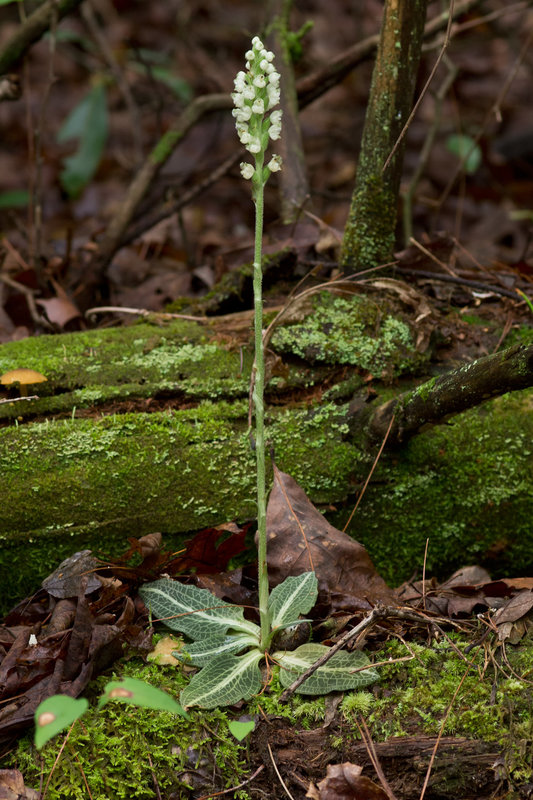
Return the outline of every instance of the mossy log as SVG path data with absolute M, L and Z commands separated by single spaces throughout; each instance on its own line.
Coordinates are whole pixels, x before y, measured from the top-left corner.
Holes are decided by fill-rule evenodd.
M 203 324 L 178 319 L 164 325 L 159 318 L 128 327 L 32 338 L 0 346 L 0 374 L 16 367 L 34 367 L 49 379 L 39 387 L 39 399 L 1 403 L 0 466 L 2 503 L 0 509 L 0 601 L 4 606 L 34 587 L 63 557 L 88 546 L 108 553 L 123 549 L 127 538 L 159 530 L 179 541 L 200 527 L 255 517 L 254 460 L 248 427 L 248 393 L 252 360 L 250 315 L 237 315 Z M 386 580 L 397 582 L 422 567 L 426 539 L 430 539 L 426 570 L 442 573 L 467 561 L 494 562 L 499 573 L 533 569 L 533 510 L 531 393 L 524 391 L 488 402 L 454 418 L 452 424 L 425 431 L 381 458 L 364 498 L 348 530 L 367 547 Z M 358 390 L 366 397 L 365 375 L 374 374 L 378 406 L 431 373 L 429 351 L 417 352 L 413 327 L 401 314 L 357 296 L 342 300 L 324 294 L 278 329 L 272 339 L 268 391 L 268 437 L 280 468 L 294 476 L 314 502 L 329 507 L 333 522 L 342 525 L 379 449 L 350 428 L 350 399 Z

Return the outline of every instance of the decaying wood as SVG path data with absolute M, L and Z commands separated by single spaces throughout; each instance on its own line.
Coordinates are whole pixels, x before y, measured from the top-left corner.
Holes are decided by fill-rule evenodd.
M 500 352 L 492 354 L 460 367 L 380 406 L 365 421 L 370 439 L 384 439 L 394 414 L 394 419 L 387 438 L 387 446 L 394 446 L 406 441 L 426 426 L 445 422 L 452 416 L 474 407 L 491 398 L 510 392 L 530 388 L 533 384 L 533 345 L 523 345 L 519 344 Z M 353 405 L 356 419 L 359 408 Z

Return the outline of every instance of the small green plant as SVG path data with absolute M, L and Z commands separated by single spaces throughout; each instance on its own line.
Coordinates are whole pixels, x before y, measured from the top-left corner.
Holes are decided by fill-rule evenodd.
M 274 154 L 265 167 L 266 151 L 270 140 L 277 140 L 281 134 L 281 110 L 273 110 L 280 100 L 280 77 L 273 64 L 274 54 L 266 49 L 259 37 L 254 37 L 251 48 L 246 54 L 246 72 L 240 70 L 235 79 L 233 97 L 235 107 L 233 112 L 240 141 L 253 156 L 254 163 L 240 163 L 243 178 L 252 181 L 252 196 L 255 207 L 254 296 L 255 360 L 253 394 L 255 421 L 256 476 L 257 482 L 259 626 L 245 619 L 242 608 L 223 602 L 206 590 L 162 579 L 141 588 L 140 594 L 154 616 L 171 628 L 185 634 L 192 642 L 185 649 L 192 664 L 202 668 L 183 691 L 180 698 L 185 707 L 196 705 L 206 708 L 232 704 L 250 697 L 260 691 L 263 682 L 259 664 L 272 645 L 277 632 L 295 624 L 312 609 L 317 597 L 317 579 L 313 572 L 289 577 L 269 594 L 267 562 L 266 501 L 266 469 L 264 423 L 264 388 L 265 376 L 263 332 L 262 275 L 262 244 L 264 187 L 271 173 L 281 169 L 281 158 Z M 363 686 L 378 679 L 375 670 L 353 672 L 369 664 L 365 654 L 340 652 L 335 654 L 300 686 L 298 692 L 306 694 L 320 694 Z M 304 644 L 292 652 L 274 652 L 271 658 L 280 665 L 280 681 L 286 688 L 328 650 L 319 644 Z M 181 651 L 175 657 L 184 658 Z
M 35 723 L 36 727 L 34 740 L 36 746 L 39 750 L 47 741 L 79 719 L 88 710 L 88 701 L 84 698 L 77 699 L 64 695 L 56 695 L 48 698 L 39 705 L 35 712 Z M 178 714 L 186 718 L 188 716 L 183 707 L 165 692 L 138 679 L 128 677 L 118 682 L 111 682 L 106 685 L 104 693 L 99 700 L 97 707 L 101 708 L 113 699 L 129 704 Z

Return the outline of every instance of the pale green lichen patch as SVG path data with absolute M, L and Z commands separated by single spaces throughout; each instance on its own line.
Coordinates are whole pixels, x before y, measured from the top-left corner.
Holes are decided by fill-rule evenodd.
M 275 330 L 271 344 L 278 352 L 288 355 L 296 355 L 312 363 L 331 363 L 352 365 L 378 376 L 390 377 L 394 374 L 416 371 L 426 359 L 416 351 L 410 325 L 396 316 L 385 312 L 372 298 L 353 295 L 348 298 L 336 296 L 324 291 L 313 300 L 314 310 L 304 321 L 281 326 Z

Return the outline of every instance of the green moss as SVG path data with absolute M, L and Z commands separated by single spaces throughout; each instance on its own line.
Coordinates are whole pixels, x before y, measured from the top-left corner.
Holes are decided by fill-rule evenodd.
M 169 713 L 110 703 L 101 711 L 96 710 L 93 702 L 90 711 L 75 726 L 55 768 L 54 764 L 61 742 L 60 736 L 43 747 L 41 764 L 28 736 L 20 742 L 16 752 L 9 758 L 9 763 L 23 772 L 26 784 L 39 789 L 41 774 L 45 780 L 52 774 L 47 793 L 48 800 L 84 800 L 88 796 L 86 782 L 93 800 L 115 800 L 131 798 L 146 800 L 154 797 L 154 775 L 163 796 L 189 796 L 188 788 L 193 784 L 205 793 L 215 788 L 221 790 L 239 784 L 246 776 L 245 749 L 229 734 L 227 713 L 217 709 L 207 712 L 191 709 L 189 721 Z M 176 696 L 186 682 L 180 669 L 147 666 L 136 660 L 121 665 L 117 677 L 135 676 Z M 101 694 L 104 686 L 110 678 L 106 676 L 92 683 L 87 696 L 93 701 Z M 236 796 L 243 798 L 249 796 L 244 793 Z
M 131 398 L 147 398 L 165 394 L 182 395 L 194 400 L 247 397 L 252 357 L 248 352 L 234 352 L 215 343 L 206 329 L 195 323 L 178 320 L 163 328 L 144 323 L 121 329 L 109 329 L 57 336 L 34 337 L 0 346 L 0 373 L 21 366 L 35 368 L 47 377 L 47 382 L 39 385 L 39 400 L 29 403 L 1 404 L 0 418 L 15 418 L 29 414 L 57 414 L 106 402 Z
M 459 656 L 469 642 L 452 633 L 451 638 L 457 650 L 445 638 L 429 647 L 411 642 L 408 650 L 401 642 L 391 641 L 376 655 L 382 661 L 414 655 L 412 660 L 398 662 L 380 667 L 381 681 L 374 694 L 358 698 L 356 694 L 346 694 L 340 709 L 348 723 L 363 712 L 374 740 L 381 741 L 391 736 L 420 735 L 437 736 L 444 724 L 444 734 L 495 742 L 504 749 L 511 774 L 516 771 L 516 779 L 531 779 L 533 765 L 519 755 L 521 742 L 530 737 L 533 726 L 533 695 L 528 681 L 519 677 L 530 672 L 533 655 L 533 637 L 526 638 L 519 646 L 506 646 L 506 655 L 515 674 L 498 666 L 499 656 L 479 647 L 465 659 Z M 358 737 L 356 728 L 352 733 Z
M 368 489 L 348 530 L 357 539 L 366 546 L 383 577 L 395 585 L 409 578 L 415 570 L 422 570 L 426 542 L 429 538 L 426 571 L 443 577 L 460 566 L 470 563 L 483 563 L 493 575 L 528 574 L 533 566 L 533 530 L 531 524 L 533 505 L 533 417 L 531 413 L 532 391 L 525 391 L 499 398 L 454 418 L 450 423 L 420 434 L 388 458 L 381 459 Z M 334 516 L 334 523 L 343 528 L 347 512 Z
M 416 351 L 410 325 L 395 316 L 382 312 L 381 308 L 367 297 L 352 296 L 348 299 L 324 292 L 314 298 L 314 312 L 303 321 L 278 327 L 272 336 L 272 346 L 280 353 L 297 355 L 311 363 L 347 364 L 369 371 L 378 376 L 389 376 L 416 371 L 424 360 Z
M 463 634 L 454 633 L 429 645 L 410 641 L 408 649 L 394 638 L 375 651 L 374 660 L 388 662 L 380 668 L 380 681 L 371 692 L 353 691 L 344 695 L 329 744 L 338 757 L 345 759 L 351 742 L 360 738 L 355 719 L 363 715 L 373 741 L 380 742 L 392 736 L 436 736 L 440 733 L 493 742 L 500 748 L 511 781 L 526 783 L 532 780 L 533 768 L 529 746 L 533 732 L 533 696 L 529 680 L 533 658 L 533 636 L 526 637 L 516 646 L 506 645 L 506 667 L 500 668 L 499 646 L 489 639 L 465 657 L 461 656 L 471 641 Z M 246 746 L 238 744 L 228 732 L 227 721 L 232 716 L 230 710 L 190 710 L 190 719 L 112 703 L 100 712 L 94 710 L 95 700 L 110 676 L 103 676 L 89 686 L 88 695 L 92 710 L 76 725 L 54 769 L 47 796 L 51 800 L 81 800 L 87 796 L 84 775 L 94 800 L 154 797 L 153 777 L 155 773 L 162 796 L 187 796 L 187 787 L 195 779 L 206 781 L 195 786 L 200 795 L 236 785 L 250 774 Z M 272 717 L 286 719 L 287 725 L 301 729 L 323 728 L 327 699 L 294 696 L 282 704 L 278 670 L 274 666 L 267 689 L 238 711 L 256 718 Z M 44 746 L 41 764 L 27 735 L 2 765 L 22 770 L 26 784 L 36 788 L 51 773 L 61 742 L 59 738 Z M 115 677 L 131 676 L 144 680 L 177 696 L 187 680 L 181 668 L 146 665 L 135 659 L 120 665 Z M 147 762 L 146 753 L 150 753 L 151 765 Z
M 17 577 L 0 583 L 0 607 L 5 609 L 35 589 L 38 584 L 63 559 L 78 549 L 93 548 L 112 554 L 124 549 L 128 536 L 139 536 L 157 530 L 183 537 L 200 528 L 234 519 L 244 520 L 255 516 L 255 459 L 246 430 L 247 402 L 231 404 L 203 402 L 195 409 L 139 415 L 127 414 L 97 419 L 80 419 L 30 424 L 0 431 L 0 465 L 4 506 L 0 523 L 0 569 Z M 316 502 L 327 501 L 332 493 L 343 496 L 349 476 L 360 455 L 342 436 L 345 427 L 334 404 L 315 410 L 269 411 L 269 435 L 279 466 L 295 475 Z M 328 470 L 323 470 L 324 458 L 328 459 Z M 21 540 L 31 546 L 21 549 Z

